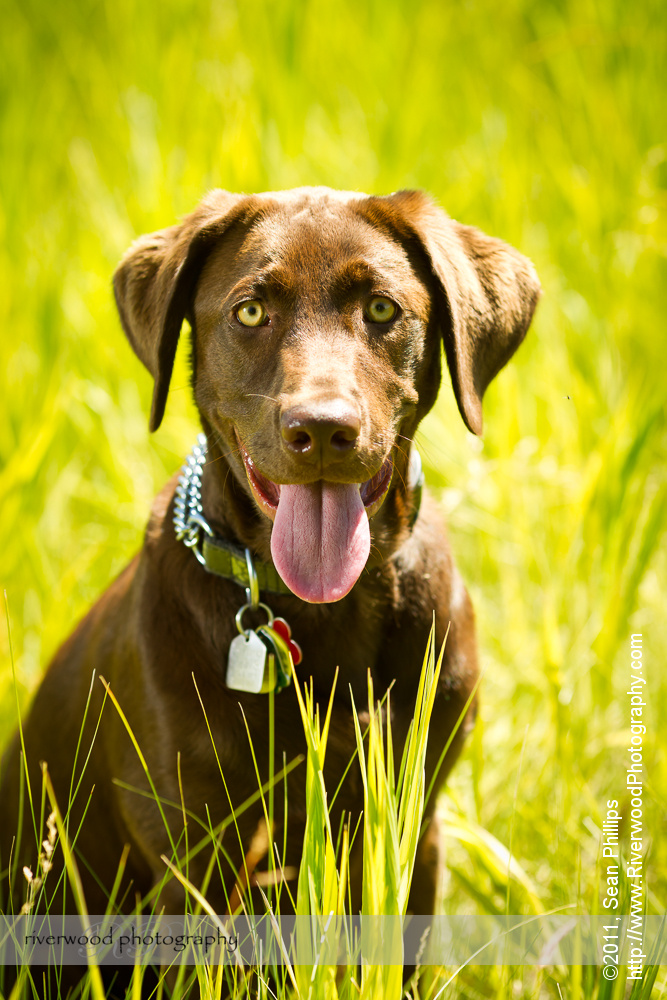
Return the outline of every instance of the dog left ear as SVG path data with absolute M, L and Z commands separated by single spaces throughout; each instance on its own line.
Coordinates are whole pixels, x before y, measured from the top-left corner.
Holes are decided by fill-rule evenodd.
M 519 347 L 529 327 L 541 290 L 538 278 L 531 262 L 507 243 L 452 220 L 421 191 L 401 191 L 385 199 L 400 212 L 401 219 L 409 228 L 409 235 L 418 239 L 426 253 L 441 293 L 441 323 L 445 352 L 459 409 L 468 428 L 477 435 L 482 433 L 482 399 L 486 388 Z
M 154 378 L 154 389 L 149 426 L 151 431 L 157 430 L 163 418 L 181 326 L 191 308 L 197 281 L 207 257 L 214 245 L 244 213 L 249 201 L 247 197 L 218 190 L 212 192 L 182 223 L 141 237 L 134 242 L 119 264 L 113 279 L 115 297 L 123 328 L 135 352 Z

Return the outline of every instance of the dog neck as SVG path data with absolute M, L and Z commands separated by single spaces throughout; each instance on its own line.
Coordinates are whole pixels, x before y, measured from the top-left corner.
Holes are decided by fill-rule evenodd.
M 216 535 L 243 548 L 248 548 L 255 557 L 267 562 L 271 561 L 270 539 L 272 526 L 270 520 L 256 507 L 248 486 L 239 481 L 228 460 L 225 447 L 217 443 L 213 435 L 207 434 L 208 452 L 202 476 L 202 505 L 205 517 Z

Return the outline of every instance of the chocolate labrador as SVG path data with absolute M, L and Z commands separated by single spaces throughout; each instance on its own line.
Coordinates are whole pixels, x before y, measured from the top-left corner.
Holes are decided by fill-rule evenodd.
M 423 193 L 408 190 L 381 198 L 317 187 L 244 196 L 215 190 L 182 223 L 136 240 L 117 269 L 113 283 L 122 325 L 132 347 L 154 378 L 150 430 L 161 426 L 182 320 L 192 327 L 192 388 L 204 432 L 181 474 L 164 488 L 153 506 L 142 549 L 59 649 L 37 693 L 23 731 L 33 796 L 41 789 L 40 761 L 46 761 L 61 811 L 69 810 L 69 823 L 89 912 L 103 914 L 122 858 L 125 866 L 117 898 L 129 907 L 155 886 L 168 913 L 183 912 L 183 889 L 167 872 L 161 856 L 182 856 L 184 815 L 201 832 L 217 828 L 258 789 L 252 752 L 264 783 L 305 752 L 305 740 L 290 671 L 293 658 L 299 684 L 311 679 L 316 697 L 324 707 L 339 669 L 326 762 L 326 787 L 336 790 L 356 749 L 349 691 L 360 709 L 367 703 L 367 672 L 371 670 L 377 697 L 392 685 L 393 733 L 400 748 L 411 720 L 425 646 L 434 610 L 439 644 L 450 627 L 431 727 L 427 760 L 428 780 L 474 688 L 477 672 L 473 611 L 448 547 L 438 508 L 421 489 L 414 437 L 421 420 L 434 405 L 441 380 L 442 344 L 463 423 L 475 434 L 481 433 L 483 392 L 523 340 L 540 292 L 532 264 L 507 244 L 451 219 Z M 1 801 L 1 865 L 19 870 L 12 906 L 20 906 L 24 888 L 19 866 L 37 861 L 18 737 L 5 754 Z M 263 813 L 256 801 L 223 834 L 221 856 L 205 889 L 212 906 L 224 913 Z M 284 775 L 274 797 L 274 834 L 285 870 L 299 866 L 305 821 L 304 764 Z M 432 796 L 413 880 L 410 910 L 424 915 L 434 911 L 438 850 Z M 363 804 L 359 768 L 352 766 L 335 800 L 334 827 L 343 813 L 357 819 Z M 457 757 L 474 713 L 473 700 L 436 779 L 440 786 Z M 188 878 L 200 886 L 207 878 L 211 847 L 190 856 Z M 125 724 L 100 678 L 105 678 L 143 754 L 162 814 Z M 360 905 L 361 859 L 352 853 L 353 905 Z M 49 881 L 57 884 L 58 847 Z

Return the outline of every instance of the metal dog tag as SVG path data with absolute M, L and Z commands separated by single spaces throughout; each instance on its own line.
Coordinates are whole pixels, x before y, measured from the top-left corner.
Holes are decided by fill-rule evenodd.
M 237 635 L 230 644 L 226 678 L 226 683 L 229 688 L 252 693 L 260 693 L 263 686 L 267 653 L 266 647 L 254 630 L 247 633 Z

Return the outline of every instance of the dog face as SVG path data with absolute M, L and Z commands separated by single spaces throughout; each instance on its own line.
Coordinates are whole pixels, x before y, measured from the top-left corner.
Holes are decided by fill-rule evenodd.
M 349 592 L 366 564 L 371 546 L 370 523 L 391 491 L 405 488 L 409 444 L 421 419 L 434 403 L 440 379 L 440 343 L 444 345 L 456 397 L 465 423 L 478 434 L 481 429 L 481 401 L 486 386 L 515 350 L 526 332 L 540 289 L 531 264 L 509 246 L 451 220 L 418 191 L 379 198 L 308 188 L 248 197 L 215 192 L 180 225 L 140 239 L 129 251 L 115 275 L 116 300 L 130 342 L 156 379 L 151 429 L 161 422 L 180 326 L 187 315 L 193 328 L 193 388 L 205 428 L 221 446 L 233 471 L 271 527 L 271 553 L 279 573 L 297 596 L 314 603 L 335 601 Z

